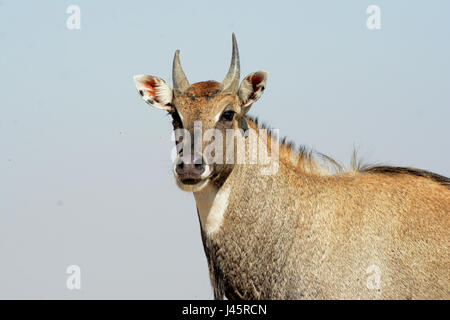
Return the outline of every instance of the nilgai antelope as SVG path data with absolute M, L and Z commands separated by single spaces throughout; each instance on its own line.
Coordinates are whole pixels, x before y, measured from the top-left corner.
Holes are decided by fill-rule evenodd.
M 357 166 L 344 171 L 332 158 L 309 152 L 302 148 L 294 152 L 292 145 L 270 133 L 264 138 L 257 121 L 246 115 L 253 103 L 259 99 L 265 89 L 268 73 L 263 71 L 248 74 L 239 85 L 240 69 L 238 49 L 234 33 L 231 65 L 223 82 L 209 81 L 190 84 L 180 65 L 178 50 L 173 59 L 173 89 L 163 80 L 155 76 L 137 75 L 134 80 L 139 93 L 146 102 L 156 108 L 165 110 L 171 115 L 176 138 L 177 155 L 173 170 L 178 185 L 182 190 L 193 192 L 196 203 L 202 238 L 215 299 L 244 299 L 450 299 L 449 221 L 450 207 L 450 179 L 427 171 L 411 168 L 384 166 Z M 213 138 L 222 137 L 225 148 L 206 151 L 214 139 L 195 140 L 199 126 L 201 130 L 213 130 L 216 134 Z M 250 130 L 254 132 L 268 156 L 265 162 L 253 161 Z M 276 162 L 275 171 L 267 173 L 262 170 Z M 244 152 L 238 153 L 238 139 Z M 221 155 L 226 161 L 216 161 Z M 238 134 L 227 135 L 230 130 Z M 324 170 L 334 166 L 337 170 Z

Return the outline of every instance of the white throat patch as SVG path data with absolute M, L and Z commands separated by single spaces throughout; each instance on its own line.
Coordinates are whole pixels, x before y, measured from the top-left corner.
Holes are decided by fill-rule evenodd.
M 202 229 L 208 236 L 216 232 L 220 228 L 223 218 L 223 217 L 228 205 L 228 200 L 232 186 L 225 184 L 219 189 L 211 182 L 199 192 L 194 192 L 194 195 L 199 213 L 201 225 Z

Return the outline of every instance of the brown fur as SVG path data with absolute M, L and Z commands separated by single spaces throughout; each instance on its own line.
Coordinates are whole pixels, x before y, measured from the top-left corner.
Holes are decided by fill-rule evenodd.
M 205 81 L 203 82 L 199 82 L 194 84 L 186 91 L 185 95 L 192 99 L 212 98 L 220 92 L 220 83 L 219 83 L 215 81 Z
M 430 172 L 418 169 L 381 166 L 369 167 L 357 164 L 355 158 L 351 170 L 346 170 L 334 160 L 324 155 L 315 156 L 304 148 L 294 152 L 294 145 L 282 140 L 279 147 L 279 170 L 273 175 L 261 175 L 262 164 L 213 164 L 209 167 L 211 174 L 202 181 L 207 187 L 192 190 L 197 199 L 197 210 L 202 228 L 202 237 L 215 298 L 244 299 L 450 299 L 450 260 L 448 247 L 450 242 L 450 196 L 449 179 Z M 260 71 L 247 88 L 238 94 L 222 94 L 219 83 L 211 81 L 194 84 L 181 95 L 170 101 L 170 108 L 158 107 L 169 111 L 174 118 L 174 128 L 182 127 L 190 132 L 194 131 L 194 122 L 201 121 L 203 130 L 217 129 L 224 133 L 226 129 L 257 129 L 259 124 L 245 115 L 253 102 L 260 96 L 268 74 Z M 208 202 L 218 196 L 221 190 L 231 190 L 222 209 L 220 222 L 207 232 Z M 373 265 L 380 271 L 380 287 L 375 289 L 366 285 Z M 228 107 L 237 114 L 231 121 L 222 120 L 221 114 Z M 267 143 L 268 150 L 276 141 L 268 138 Z M 135 78 L 139 89 L 142 76 Z M 249 139 L 245 139 L 247 158 Z M 203 150 L 209 142 L 203 141 Z M 335 174 L 330 174 L 330 168 L 334 168 Z
M 448 249 L 449 235 L 450 192 L 447 178 L 416 169 L 385 167 L 365 167 L 359 164 L 346 171 L 330 157 L 317 158 L 303 147 L 295 154 L 293 145 L 282 140 L 279 151 L 279 171 L 274 175 L 260 175 L 261 166 L 246 164 L 215 166 L 215 172 L 211 179 L 219 189 L 227 185 L 232 186 L 227 208 L 218 231 L 210 235 L 201 232 L 209 267 L 215 298 L 244 299 L 380 299 L 393 299 L 450 298 L 449 279 L 450 262 Z M 202 121 L 203 129 L 226 128 L 212 120 L 230 102 L 238 112 L 236 97 L 215 93 L 218 83 L 206 82 L 193 85 L 186 93 L 176 99 L 174 105 L 183 118 L 184 127 L 190 130 L 194 121 Z M 381 287 L 377 290 L 369 290 L 366 284 L 369 275 L 365 271 L 374 264 L 381 272 Z M 252 119 L 237 116 L 231 127 L 257 129 L 260 125 Z M 329 166 L 337 168 L 337 174 L 329 174 Z M 268 139 L 268 148 L 276 141 Z
M 297 165 L 293 167 L 288 146 L 283 146 L 280 150 L 280 169 L 276 175 L 263 176 L 258 173 L 259 167 L 254 165 L 236 165 L 225 182 L 234 185 L 222 226 L 216 234 L 203 238 L 216 299 L 225 296 L 229 299 L 380 299 L 448 299 L 450 285 L 449 234 L 450 192 L 447 179 L 424 171 L 403 168 L 375 167 L 348 174 L 323 175 L 318 171 L 301 169 L 311 167 L 312 157 L 300 154 Z M 381 270 L 381 287 L 377 290 L 368 290 L 366 283 L 368 276 L 366 269 L 374 264 Z M 248 119 L 248 127 L 254 127 L 254 123 Z

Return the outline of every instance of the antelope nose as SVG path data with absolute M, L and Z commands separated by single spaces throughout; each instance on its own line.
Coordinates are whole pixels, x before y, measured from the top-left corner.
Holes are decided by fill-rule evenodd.
M 177 162 L 175 170 L 178 176 L 182 179 L 200 179 L 202 174 L 205 172 L 205 162 L 202 156 L 197 154 L 191 157 L 190 161 L 186 161 L 182 156 Z

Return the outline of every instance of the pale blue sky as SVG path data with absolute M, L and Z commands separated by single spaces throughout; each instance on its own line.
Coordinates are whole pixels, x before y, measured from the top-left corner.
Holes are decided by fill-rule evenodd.
M 137 95 L 131 76 L 143 73 L 160 76 L 171 83 L 171 64 L 174 51 L 180 48 L 183 67 L 191 82 L 214 79 L 221 82 L 228 68 L 231 52 L 231 32 L 236 33 L 240 51 L 242 75 L 262 69 L 270 72 L 267 91 L 250 111 L 298 144 L 306 144 L 347 164 L 355 144 L 366 161 L 423 168 L 450 177 L 449 119 L 450 112 L 450 1 L 183 1 L 0 1 L 0 298 L 212 298 L 193 197 L 178 190 L 171 173 L 170 152 L 171 121 L 163 112 L 149 108 Z M 82 290 L 73 292 L 66 288 L 66 266 L 78 264 L 82 271 Z M 81 30 L 68 30 L 66 9 L 71 3 L 81 7 Z M 381 30 L 368 30 L 366 9 L 371 3 L 381 7 Z

